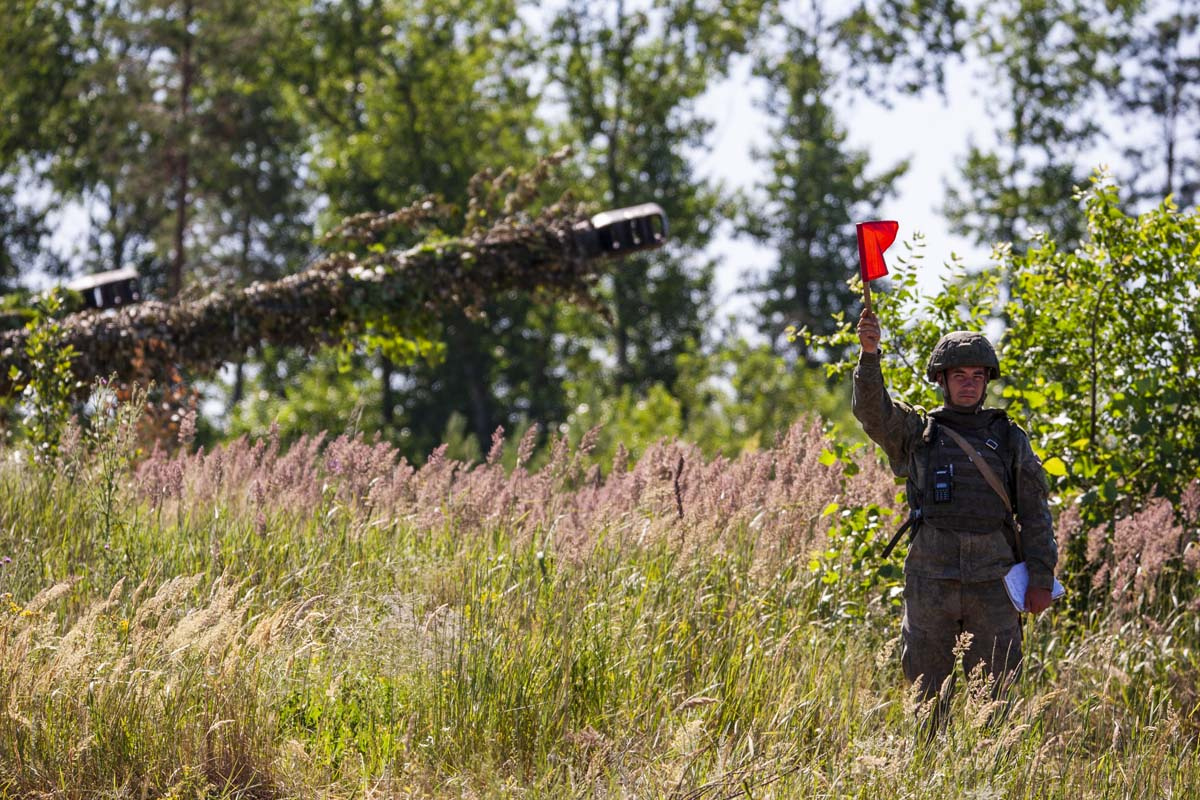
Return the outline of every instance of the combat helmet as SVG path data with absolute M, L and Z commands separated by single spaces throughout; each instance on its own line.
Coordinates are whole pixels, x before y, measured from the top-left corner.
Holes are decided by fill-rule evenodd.
M 927 380 L 936 382 L 937 375 L 946 370 L 957 367 L 977 366 L 986 368 L 988 380 L 996 380 L 1000 375 L 998 357 L 991 343 L 981 334 L 969 331 L 954 331 L 944 335 L 936 344 L 929 357 L 926 369 Z

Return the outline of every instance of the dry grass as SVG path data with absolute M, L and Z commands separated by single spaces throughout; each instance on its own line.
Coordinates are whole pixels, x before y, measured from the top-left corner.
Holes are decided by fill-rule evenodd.
M 629 468 L 601 477 L 583 452 L 559 444 L 541 470 L 458 464 L 436 456 L 419 471 L 399 462 L 388 448 L 342 438 L 322 451 L 311 441 L 282 454 L 270 443 L 239 442 L 206 454 L 157 454 L 120 476 L 114 505 L 98 507 L 94 471 L 114 462 L 74 453 L 75 471 L 41 469 L 8 458 L 1 469 L 0 620 L 0 792 L 18 797 L 755 797 L 1187 797 L 1199 793 L 1196 643 L 1200 620 L 1182 599 L 1172 614 L 1041 618 L 1028 629 L 1026 680 L 1001 709 L 981 684 L 958 692 L 950 726 L 928 746 L 917 746 L 915 713 L 894 653 L 899 613 L 877 586 L 848 578 L 846 538 L 871 536 L 877 516 L 823 514 L 834 499 L 844 510 L 891 504 L 896 486 L 871 462 L 853 476 L 820 464 L 825 442 L 816 426 L 801 425 L 771 450 L 708 463 L 686 444 L 662 443 Z

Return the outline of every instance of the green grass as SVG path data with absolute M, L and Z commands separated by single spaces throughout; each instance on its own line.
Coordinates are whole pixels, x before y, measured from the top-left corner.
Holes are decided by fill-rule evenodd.
M 1027 671 L 1001 722 L 984 694 L 968 686 L 957 694 L 950 727 L 929 745 L 917 747 L 917 725 L 896 649 L 900 610 L 851 581 L 827 583 L 808 566 L 817 541 L 788 553 L 747 522 L 722 532 L 684 526 L 640 542 L 636 532 L 666 516 L 646 506 L 569 548 L 510 523 L 459 525 L 448 501 L 441 525 L 425 526 L 330 496 L 314 511 L 245 502 L 246 487 L 174 507 L 141 498 L 123 473 L 120 492 L 99 495 L 98 462 L 50 472 L 9 461 L 0 473 L 0 553 L 13 559 L 0 568 L 0 674 L 0 793 L 23 797 L 514 797 L 813 798 L 944 797 L 1115 798 L 1199 796 L 1196 613 L 1185 609 L 1156 622 L 1040 618 L 1026 629 Z M 840 617 L 829 594 L 855 593 L 861 617 Z

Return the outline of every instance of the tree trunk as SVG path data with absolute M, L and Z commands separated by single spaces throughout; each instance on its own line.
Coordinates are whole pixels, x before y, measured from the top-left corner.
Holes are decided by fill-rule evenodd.
M 176 132 L 176 214 L 173 238 L 174 250 L 168 274 L 167 287 L 167 296 L 174 299 L 181 291 L 186 260 L 185 245 L 188 203 L 190 132 L 190 96 L 193 78 L 191 21 L 193 16 L 193 5 L 191 0 L 185 0 L 183 7 L 182 24 L 182 44 L 179 56 L 180 82 L 180 102 Z
M 381 416 L 384 427 L 389 428 L 394 426 L 394 413 L 395 397 L 391 383 L 395 370 L 394 364 L 388 356 L 380 354 Z
M 234 366 L 234 378 L 228 411 L 231 411 L 240 403 L 244 396 L 245 387 L 244 366 L 244 361 L 238 360 Z

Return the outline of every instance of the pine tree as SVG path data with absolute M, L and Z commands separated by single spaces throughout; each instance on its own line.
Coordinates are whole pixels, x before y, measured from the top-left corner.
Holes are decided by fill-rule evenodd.
M 671 245 L 658 255 L 627 260 L 617 268 L 608 289 L 613 318 L 605 334 L 615 364 L 614 383 L 644 391 L 657 382 L 671 387 L 677 375 L 675 360 L 704 339 L 711 313 L 712 267 L 700 255 L 717 226 L 718 190 L 698 177 L 688 151 L 703 147 L 711 124 L 696 113 L 693 105 L 716 78 L 727 73 L 733 58 L 746 50 L 759 28 L 764 2 L 665 2 L 634 10 L 620 0 L 598 14 L 594 4 L 572 1 L 556 15 L 551 26 L 550 88 L 561 101 L 565 119 L 562 135 L 584 145 L 579 182 L 587 196 L 613 208 L 654 199 L 664 208 L 672 225 Z
M 833 314 L 849 312 L 858 299 L 845 283 L 857 264 L 855 224 L 895 191 L 895 183 L 908 167 L 904 161 L 873 177 L 867 174 L 869 154 L 848 149 L 846 131 L 839 125 L 834 108 L 835 79 L 826 65 L 833 49 L 832 37 L 816 7 L 805 20 L 780 21 L 778 28 L 784 34 L 775 54 L 761 58 L 755 71 L 767 81 L 768 92 L 762 106 L 771 120 L 770 147 L 757 155 L 770 168 L 768 182 L 760 188 L 766 200 L 750 204 L 745 230 L 757 239 L 774 247 L 778 262 L 749 289 L 760 294 L 758 327 L 779 351 L 788 325 L 823 334 L 831 332 L 836 324 Z M 811 361 L 819 354 L 807 353 Z
M 1123 169 L 1134 200 L 1157 202 L 1170 194 L 1181 207 L 1194 206 L 1200 196 L 1200 52 L 1196 47 L 1196 38 L 1200 30 L 1200 3 L 1195 0 L 1180 0 L 1170 3 L 1156 3 L 1130 37 L 1122 54 L 1122 79 L 1113 93 L 1128 123 L 1138 137 L 1138 143 L 1125 149 L 1128 166 Z M 1150 17 L 1156 10 L 1160 15 L 1156 21 Z

